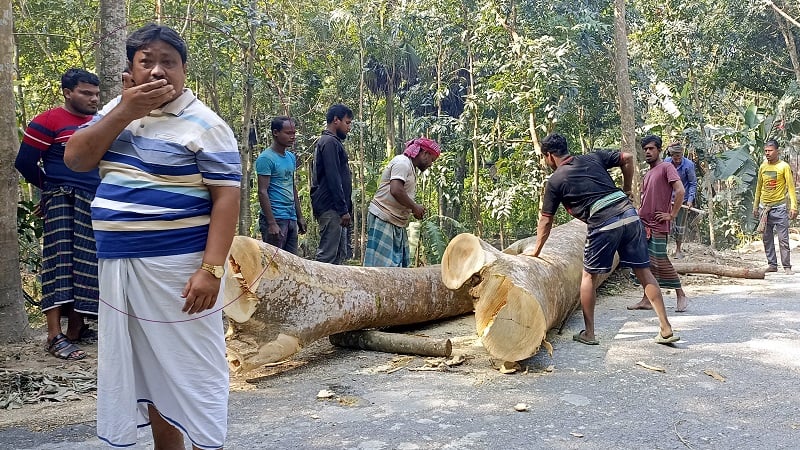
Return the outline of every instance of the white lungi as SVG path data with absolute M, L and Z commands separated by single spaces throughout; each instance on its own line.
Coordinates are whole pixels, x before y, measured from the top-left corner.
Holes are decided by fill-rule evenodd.
M 223 288 L 213 309 L 192 315 L 180 311 L 186 300 L 180 296 L 183 288 L 202 260 L 202 252 L 182 255 L 129 259 L 99 259 L 99 285 L 101 301 L 99 307 L 97 433 L 100 439 L 115 447 L 127 447 L 136 443 L 137 428 L 149 425 L 148 404 L 153 404 L 168 422 L 183 432 L 193 445 L 206 449 L 222 448 L 226 437 L 229 375 L 225 352 L 224 329 L 221 310 L 197 320 L 185 321 L 221 308 Z

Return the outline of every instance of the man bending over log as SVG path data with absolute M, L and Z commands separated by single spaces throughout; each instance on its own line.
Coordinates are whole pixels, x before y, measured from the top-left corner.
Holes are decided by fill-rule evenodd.
M 596 300 L 596 281 L 600 274 L 611 272 L 615 252 L 619 252 L 619 264 L 633 269 L 658 316 L 661 330 L 654 340 L 658 343 L 667 344 L 679 341 L 668 320 L 659 286 L 649 268 L 649 257 L 642 227 L 636 211 L 629 199 L 634 168 L 632 155 L 618 152 L 598 151 L 585 155 L 573 156 L 569 153 L 566 138 L 558 134 L 551 134 L 544 138 L 541 144 L 546 163 L 554 172 L 547 181 L 537 228 L 537 240 L 533 247 L 525 249 L 523 254 L 538 257 L 550 234 L 555 213 L 561 202 L 571 215 L 587 224 L 587 239 L 584 252 L 584 266 L 579 295 L 586 328 L 572 336 L 575 341 L 589 345 L 599 345 L 594 328 L 594 312 Z M 614 167 L 621 167 L 623 175 L 623 190 L 618 189 L 607 170 Z

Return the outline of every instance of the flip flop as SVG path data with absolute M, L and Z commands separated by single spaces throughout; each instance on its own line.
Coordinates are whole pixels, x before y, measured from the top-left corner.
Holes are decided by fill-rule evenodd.
M 674 333 L 669 335 L 669 336 L 664 337 L 659 333 L 655 338 L 655 342 L 659 344 L 664 344 L 666 345 L 671 344 L 680 340 L 680 338 L 679 337 L 674 335 Z
M 583 336 L 583 332 L 584 334 L 585 330 L 581 330 L 581 331 L 573 335 L 573 340 L 580 343 L 587 345 L 599 345 L 599 341 L 595 339 L 588 339 L 584 337 Z

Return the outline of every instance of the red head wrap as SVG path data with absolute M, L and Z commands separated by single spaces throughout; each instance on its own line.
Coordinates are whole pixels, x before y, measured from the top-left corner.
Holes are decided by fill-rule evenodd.
M 406 147 L 404 153 L 407 157 L 413 158 L 417 156 L 421 150 L 426 150 L 434 156 L 434 159 L 438 158 L 441 152 L 439 144 L 435 141 L 427 138 L 416 138 L 405 143 Z

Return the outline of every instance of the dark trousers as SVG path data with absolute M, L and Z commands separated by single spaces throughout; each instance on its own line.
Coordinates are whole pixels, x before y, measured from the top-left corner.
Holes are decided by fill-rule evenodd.
M 317 217 L 320 228 L 320 240 L 316 255 L 316 261 L 337 264 L 342 264 L 346 257 L 347 253 L 347 237 L 346 228 L 341 226 L 341 216 L 334 210 L 327 210 Z
M 766 225 L 763 234 L 763 243 L 768 263 L 770 267 L 777 267 L 777 258 L 775 248 L 774 236 L 777 234 L 781 257 L 781 261 L 783 268 L 791 268 L 789 240 L 789 224 L 788 211 L 786 205 L 780 205 L 770 209 L 768 213 Z

